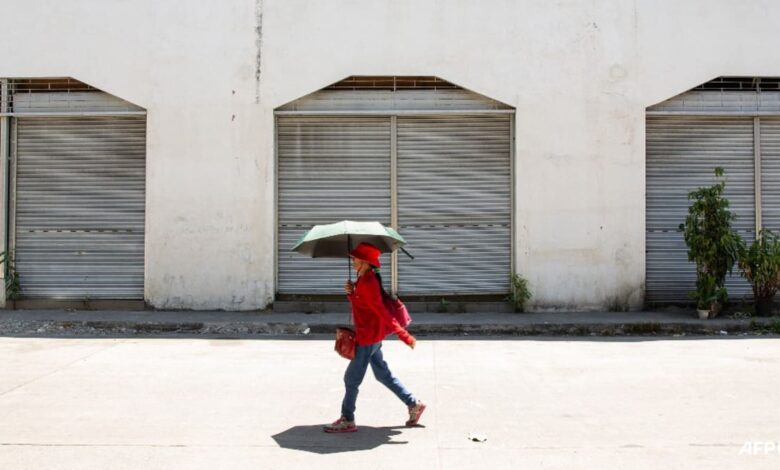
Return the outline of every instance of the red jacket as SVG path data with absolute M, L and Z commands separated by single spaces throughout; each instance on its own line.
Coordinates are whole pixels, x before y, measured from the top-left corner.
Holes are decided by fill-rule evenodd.
M 351 303 L 353 320 L 355 325 L 355 333 L 356 343 L 362 346 L 376 343 L 382 341 L 389 333 L 396 333 L 401 341 L 410 346 L 414 338 L 393 318 L 384 306 L 379 282 L 374 272 L 369 270 L 357 279 L 353 293 L 347 296 Z

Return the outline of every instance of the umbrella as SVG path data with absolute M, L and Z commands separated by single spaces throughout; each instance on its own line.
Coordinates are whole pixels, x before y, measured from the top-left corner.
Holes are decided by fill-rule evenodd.
M 324 225 L 317 225 L 303 235 L 290 250 L 314 258 L 320 257 L 341 258 L 349 258 L 349 253 L 362 242 L 368 243 L 376 247 L 383 253 L 392 252 L 399 248 L 411 257 L 403 248 L 406 242 L 398 232 L 377 222 L 360 222 L 344 220 L 340 222 Z

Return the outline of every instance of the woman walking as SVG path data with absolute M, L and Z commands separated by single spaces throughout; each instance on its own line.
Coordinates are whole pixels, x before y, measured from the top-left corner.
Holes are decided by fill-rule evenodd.
M 351 305 L 355 331 L 356 348 L 355 355 L 347 367 L 344 377 L 346 390 L 341 409 L 341 417 L 330 425 L 324 427 L 324 431 L 330 433 L 353 432 L 357 431 L 354 414 L 359 387 L 370 364 L 376 379 L 391 390 L 408 408 L 409 417 L 406 426 L 413 426 L 417 424 L 426 406 L 414 397 L 390 371 L 381 351 L 382 341 L 389 333 L 396 333 L 401 341 L 413 349 L 417 340 L 405 330 L 387 311 L 383 302 L 384 297 L 389 295 L 384 290 L 379 272 L 380 264 L 380 250 L 367 243 L 361 243 L 350 253 L 353 267 L 357 273 L 357 278 L 354 284 L 348 281 L 344 287 Z

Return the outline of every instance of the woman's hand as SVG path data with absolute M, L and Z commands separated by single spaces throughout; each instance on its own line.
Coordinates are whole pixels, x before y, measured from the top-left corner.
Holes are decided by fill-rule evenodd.
M 411 339 L 411 343 L 410 341 L 409 346 L 411 349 L 414 349 L 416 345 L 416 340 L 413 336 Z
M 354 283 L 350 282 L 352 281 L 347 281 L 345 284 L 345 291 L 347 295 L 351 295 L 354 291 Z

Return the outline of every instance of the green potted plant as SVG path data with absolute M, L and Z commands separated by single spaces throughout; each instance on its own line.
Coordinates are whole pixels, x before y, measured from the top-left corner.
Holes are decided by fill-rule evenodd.
M 780 284 L 780 240 L 777 235 L 769 230 L 763 229 L 756 240 L 748 249 L 743 243 L 740 248 L 738 263 L 741 275 L 751 284 L 754 296 L 755 314 L 762 316 L 771 316 L 774 298 Z
M 715 277 L 711 275 L 703 275 L 697 279 L 697 283 L 696 290 L 690 294 L 697 301 L 697 311 L 700 319 L 705 319 L 713 317 L 719 313 L 720 309 L 727 299 L 727 290 L 723 287 L 717 285 L 717 281 Z
M 688 260 L 696 264 L 696 290 L 690 294 L 697 302 L 697 309 L 708 309 L 708 317 L 715 317 L 727 300 L 727 292 L 725 286 L 725 278 L 731 271 L 738 257 L 739 248 L 742 242 L 739 236 L 732 228 L 732 223 L 736 217 L 729 209 L 729 200 L 723 196 L 726 182 L 723 168 L 718 167 L 714 170 L 716 181 L 712 186 L 699 188 L 689 193 L 688 198 L 692 201 L 685 222 L 678 227 L 683 232 L 688 251 Z

